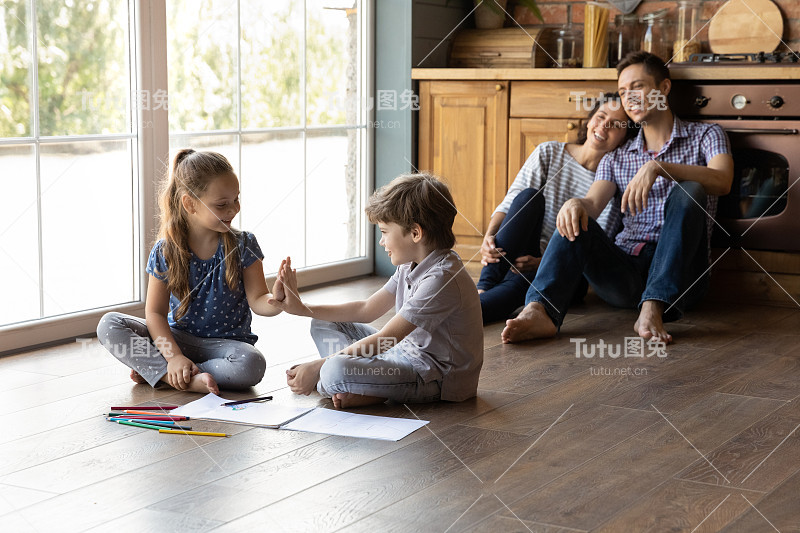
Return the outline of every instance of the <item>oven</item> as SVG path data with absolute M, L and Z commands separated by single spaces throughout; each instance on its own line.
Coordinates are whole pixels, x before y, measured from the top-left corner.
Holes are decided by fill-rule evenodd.
M 730 194 L 720 197 L 717 219 L 729 235 L 715 227 L 713 246 L 775 251 L 800 251 L 800 171 L 800 84 L 793 81 L 707 82 L 674 80 L 670 102 L 677 115 L 684 119 L 714 122 L 723 127 L 730 140 L 734 162 L 734 180 Z

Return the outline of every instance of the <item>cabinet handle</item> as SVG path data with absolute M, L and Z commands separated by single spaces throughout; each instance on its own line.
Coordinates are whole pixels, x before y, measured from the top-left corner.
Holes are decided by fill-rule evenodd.
M 495 87 L 496 91 L 501 91 L 505 88 L 504 87 L 502 84 L 498 83 Z
M 568 130 L 573 130 L 577 127 L 576 126 L 573 122 L 568 122 L 566 127 L 567 127 Z

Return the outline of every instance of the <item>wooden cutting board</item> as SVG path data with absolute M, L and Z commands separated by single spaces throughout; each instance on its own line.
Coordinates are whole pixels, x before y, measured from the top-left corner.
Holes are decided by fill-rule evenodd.
M 770 0 L 730 0 L 723 4 L 709 23 L 709 44 L 712 52 L 721 54 L 740 53 L 773 52 L 780 43 L 784 25 L 781 13 L 777 6 Z

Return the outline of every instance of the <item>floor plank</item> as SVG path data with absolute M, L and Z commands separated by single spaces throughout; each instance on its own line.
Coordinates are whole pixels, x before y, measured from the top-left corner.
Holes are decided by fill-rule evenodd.
M 651 491 L 598 528 L 592 530 L 598 533 L 615 533 L 621 531 L 662 531 L 706 533 L 716 532 L 747 510 L 750 506 L 740 496 L 744 494 L 751 502 L 756 502 L 763 497 L 763 493 L 744 491 L 727 487 L 718 487 L 678 480 L 668 480 L 662 485 Z
M 789 475 L 800 467 L 800 403 L 790 402 L 777 409 L 765 417 L 759 420 L 717 448 L 708 452 L 707 457 L 717 470 L 712 469 L 706 461 L 695 461 L 676 476 L 680 478 L 710 484 L 764 491 L 771 490 Z M 722 475 L 731 483 L 726 482 Z
M 751 533 L 780 531 L 782 533 L 800 533 L 800 511 L 798 511 L 798 494 L 800 494 L 800 470 L 798 470 L 785 481 L 757 502 L 747 498 L 750 502 L 744 501 L 747 505 L 747 511 L 722 531 L 726 533 Z M 740 493 L 740 499 L 744 499 L 745 495 Z
M 456 473 L 472 463 L 520 440 L 522 437 L 508 433 L 461 426 L 455 426 L 370 462 L 328 481 L 316 485 L 308 490 L 226 524 L 219 531 L 242 531 L 270 521 L 283 529 L 309 531 L 331 531 L 344 527 L 389 504 L 396 499 L 406 497 Z M 292 511 L 299 508 L 306 509 L 301 515 Z M 407 465 L 415 465 L 410 470 Z
M 714 448 L 774 409 L 776 401 L 753 398 L 719 395 L 706 399 L 670 417 L 671 426 L 667 421 L 655 424 L 594 460 L 574 470 L 526 496 L 508 505 L 520 518 L 580 529 L 590 529 L 599 525 L 652 489 L 699 456 L 697 450 L 703 452 Z

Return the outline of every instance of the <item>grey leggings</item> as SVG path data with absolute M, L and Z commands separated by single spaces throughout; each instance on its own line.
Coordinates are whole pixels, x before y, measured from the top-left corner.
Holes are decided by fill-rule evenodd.
M 218 338 L 201 338 L 171 327 L 173 338 L 183 354 L 197 365 L 201 371 L 210 373 L 221 389 L 240 389 L 250 387 L 259 383 L 263 377 L 266 369 L 266 361 L 260 351 L 251 344 L 238 340 Z M 149 334 L 146 323 L 143 319 L 120 313 L 112 312 L 102 316 L 97 328 L 98 340 L 111 354 L 124 364 L 139 373 L 151 386 L 155 386 L 167 373 L 167 361 L 159 351 Z

